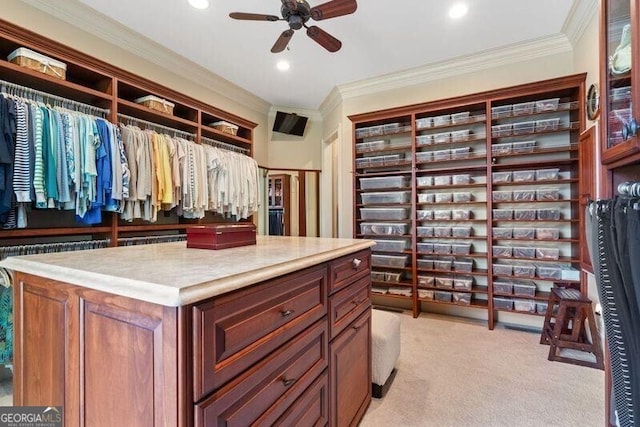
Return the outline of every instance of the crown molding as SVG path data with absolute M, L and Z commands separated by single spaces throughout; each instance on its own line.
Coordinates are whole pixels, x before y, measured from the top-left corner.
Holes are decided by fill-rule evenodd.
M 564 34 L 557 34 L 507 46 L 501 48 L 483 51 L 466 56 L 434 63 L 394 73 L 382 75 L 373 78 L 337 86 L 343 99 L 355 97 L 392 90 L 455 76 L 498 67 L 557 54 L 571 52 L 573 48 Z
M 342 96 L 338 87 L 336 85 L 325 98 L 319 106 L 319 110 L 323 118 L 328 116 L 333 110 L 341 105 L 342 101 Z
M 54 1 L 46 0 L 21 0 L 26 4 L 101 39 L 183 78 L 234 103 L 238 103 L 260 114 L 267 114 L 271 105 L 261 98 L 201 66 L 145 37 L 133 31 L 114 20 L 101 14 L 77 0 Z M 233 93 L 233 97 L 229 97 L 228 93 Z
M 599 13 L 599 5 L 598 0 L 575 0 L 562 28 L 562 32 L 567 35 L 567 36 L 573 47 L 577 44 L 594 17 Z

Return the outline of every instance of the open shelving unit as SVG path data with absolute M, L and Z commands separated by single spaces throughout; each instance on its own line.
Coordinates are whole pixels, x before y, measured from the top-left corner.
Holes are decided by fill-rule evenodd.
M 354 237 L 377 240 L 372 265 L 374 302 L 393 306 L 399 301 L 412 304 L 414 317 L 438 303 L 485 310 L 489 328 L 493 329 L 499 313 L 505 312 L 538 316 L 544 313 L 550 289 L 555 282 L 576 282 L 586 289 L 580 278 L 582 240 L 579 189 L 581 179 L 579 136 L 585 125 L 583 106 L 585 74 L 580 74 L 455 98 L 350 116 L 353 126 L 354 188 Z M 495 282 L 504 286 L 496 291 Z
M 196 142 L 203 142 L 203 137 L 232 147 L 252 156 L 253 129 L 258 125 L 250 121 L 113 66 L 0 19 L 0 77 L 5 84 L 19 86 L 44 93 L 45 100 L 48 96 L 64 98 L 73 110 L 74 102 L 108 111 L 106 119 L 114 123 L 136 121 L 142 127 L 167 129 L 167 133 L 186 136 Z M 69 239 L 110 239 L 110 245 L 115 246 L 121 237 L 174 233 L 184 233 L 185 229 L 197 224 L 228 221 L 220 216 L 208 213 L 202 220 L 183 219 L 174 211 L 168 211 L 163 215 L 159 215 L 157 223 L 150 223 L 139 220 L 124 222 L 114 213 L 103 212 L 102 223 L 91 226 L 84 226 L 75 222 L 72 212 L 55 210 L 35 210 L 29 213 L 29 228 L 5 230 L 0 230 L 0 245 L 16 245 L 38 243 L 46 238 Z M 67 67 L 64 79 L 13 64 L 4 58 L 21 46 L 65 63 Z M 172 114 L 155 110 L 135 102 L 137 98 L 152 95 L 175 104 Z M 225 120 L 239 127 L 235 136 L 211 127 L 213 122 Z

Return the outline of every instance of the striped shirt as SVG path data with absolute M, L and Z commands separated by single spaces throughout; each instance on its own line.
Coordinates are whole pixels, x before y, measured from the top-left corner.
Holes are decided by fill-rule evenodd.
M 16 102 L 16 131 L 15 154 L 13 177 L 13 186 L 17 202 L 22 203 L 30 202 L 30 191 L 31 185 L 28 128 L 27 126 L 28 120 L 28 109 L 25 103 L 21 102 Z

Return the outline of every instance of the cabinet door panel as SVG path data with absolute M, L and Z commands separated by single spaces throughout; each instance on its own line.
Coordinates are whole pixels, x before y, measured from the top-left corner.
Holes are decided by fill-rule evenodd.
M 88 426 L 118 425 L 155 426 L 176 424 L 177 386 L 176 377 L 169 374 L 176 370 L 175 357 L 166 357 L 165 346 L 174 342 L 174 330 L 171 324 L 172 310 L 149 304 L 133 302 L 131 307 L 116 307 L 107 305 L 101 298 L 95 300 L 92 296 L 87 295 L 92 301 L 84 300 L 82 362 L 84 373 L 82 384 L 84 407 L 84 423 Z
M 147 303 L 24 274 L 17 274 L 15 293 L 16 329 L 23 332 L 16 335 L 14 391 L 15 405 L 63 406 L 65 426 L 151 425 L 156 426 L 177 425 L 178 392 L 177 388 L 176 309 Z
M 330 400 L 331 425 L 339 427 L 357 425 L 365 411 L 371 399 L 371 361 L 370 357 L 371 333 L 371 313 L 368 309 L 364 314 L 338 336 L 330 345 Z
M 51 282 L 29 276 L 18 275 L 17 284 L 14 291 L 16 305 L 14 312 L 23 314 L 15 319 L 16 329 L 23 332 L 16 335 L 14 360 L 15 364 L 14 391 L 14 405 L 24 405 L 65 406 L 65 384 L 67 379 L 65 367 L 71 364 L 67 357 L 72 357 L 73 353 L 66 354 L 65 348 L 73 349 L 71 341 L 73 335 L 65 333 L 65 325 L 72 324 L 77 328 L 78 320 L 72 318 L 77 310 L 77 301 L 63 289 L 48 286 Z
M 595 127 L 591 127 L 580 136 L 580 162 L 579 169 L 580 173 L 579 186 L 580 232 L 580 238 L 581 242 L 580 249 L 580 258 L 582 268 L 593 273 L 593 268 L 589 254 L 585 230 L 585 210 L 587 205 L 595 196 L 595 181 L 596 177 L 595 158 Z M 582 285 L 586 288 L 586 282 Z
M 620 165 L 628 163 L 630 157 L 634 156 L 637 162 L 637 154 L 640 150 L 640 141 L 637 135 L 637 128 L 634 124 L 640 119 L 637 114 L 637 67 L 640 62 L 636 54 L 638 50 L 637 42 L 638 36 L 632 33 L 639 31 L 636 24 L 637 14 L 631 6 L 634 2 L 627 0 L 606 0 L 601 2 L 602 6 L 601 16 L 603 29 L 601 58 L 602 58 L 601 78 L 603 93 L 602 106 L 603 114 L 602 163 L 607 164 L 616 163 Z
M 120 319 L 117 312 L 105 312 L 93 304 L 87 304 L 85 316 L 85 342 L 84 346 L 85 378 L 85 422 L 89 425 L 102 425 L 107 418 L 115 425 L 153 425 L 153 391 L 154 342 L 160 325 L 160 321 L 148 322 L 145 318 L 124 320 Z M 117 381 L 105 372 L 117 373 Z M 122 345 L 125 343 L 136 343 L 135 346 Z

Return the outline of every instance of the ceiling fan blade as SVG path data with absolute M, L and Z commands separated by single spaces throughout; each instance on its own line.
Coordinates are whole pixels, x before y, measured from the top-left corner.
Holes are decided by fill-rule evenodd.
M 311 18 L 317 21 L 350 14 L 354 13 L 357 8 L 357 4 L 356 0 L 333 0 L 319 5 L 315 7 L 311 8 Z
M 294 30 L 288 29 L 283 32 L 276 41 L 271 49 L 271 53 L 275 53 L 281 52 L 286 48 L 292 37 L 294 33 Z
M 341 48 L 342 44 L 339 40 L 332 36 L 328 33 L 316 26 L 311 26 L 307 28 L 307 34 L 310 38 L 314 40 L 323 47 L 330 52 L 336 52 Z
M 241 20 L 265 21 L 277 21 L 282 19 L 274 15 L 259 14 L 249 13 L 238 12 L 234 12 L 229 14 L 230 17 L 234 19 Z

